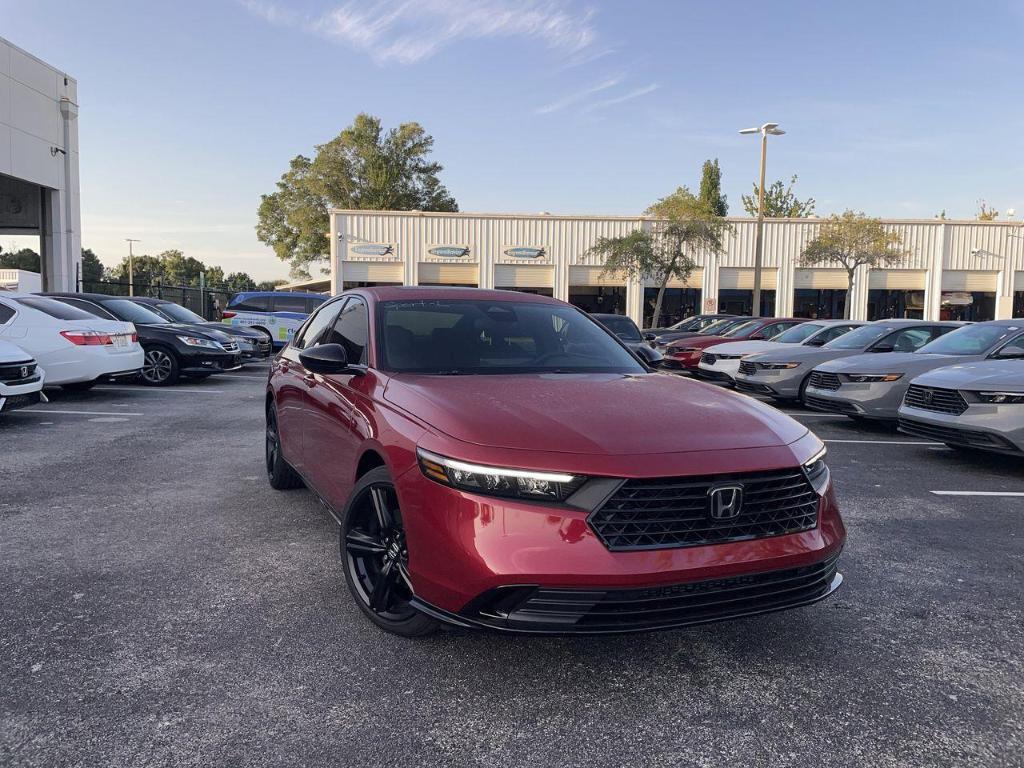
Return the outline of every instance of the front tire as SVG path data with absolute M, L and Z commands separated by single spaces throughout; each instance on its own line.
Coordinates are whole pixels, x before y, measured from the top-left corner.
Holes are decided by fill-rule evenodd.
M 283 455 L 278 425 L 276 406 L 272 402 L 267 409 L 266 420 L 265 447 L 265 463 L 269 484 L 274 490 L 290 490 L 304 486 L 301 478 L 285 460 Z
M 139 375 L 140 381 L 146 386 L 170 386 L 177 383 L 180 377 L 180 366 L 176 355 L 171 351 L 163 347 L 155 346 L 144 349 L 144 363 Z
M 437 628 L 438 623 L 412 606 L 413 589 L 408 569 L 408 548 L 394 484 L 386 467 L 379 467 L 365 474 L 355 486 L 344 511 L 340 535 L 340 549 L 347 586 L 358 607 L 376 626 L 390 633 L 405 637 L 417 637 L 429 634 Z

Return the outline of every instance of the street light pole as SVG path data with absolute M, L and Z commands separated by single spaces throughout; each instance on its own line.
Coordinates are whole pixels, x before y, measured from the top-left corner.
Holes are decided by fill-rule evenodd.
M 134 281 L 133 258 L 133 244 L 136 242 L 140 242 L 140 240 L 131 238 L 125 238 L 129 245 L 129 296 L 134 296 Z
M 754 274 L 752 306 L 752 316 L 757 317 L 761 316 L 761 284 L 763 256 L 763 229 L 766 170 L 767 136 L 772 135 L 782 135 L 786 132 L 780 129 L 776 123 L 765 123 L 759 128 L 750 128 L 741 130 L 739 134 L 761 134 L 760 174 L 757 221 L 756 228 Z

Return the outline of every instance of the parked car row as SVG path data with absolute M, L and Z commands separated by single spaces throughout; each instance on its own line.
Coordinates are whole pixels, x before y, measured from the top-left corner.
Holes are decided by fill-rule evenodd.
M 45 398 L 43 387 L 56 387 L 76 391 L 87 390 L 99 382 L 114 379 L 136 380 L 145 385 L 162 386 L 173 384 L 184 376 L 202 378 L 222 371 L 236 369 L 245 361 L 265 358 L 271 353 L 271 342 L 258 332 L 211 323 L 168 300 L 81 293 L 25 293 L 2 291 L 0 295 L 0 411 L 31 405 Z
M 868 322 L 841 320 L 794 322 L 790 319 L 749 319 L 722 332 L 702 333 L 666 344 L 663 370 L 689 373 L 722 384 L 735 386 L 739 391 L 784 402 L 799 401 L 811 409 L 897 425 L 900 431 L 960 447 L 1024 454 L 1024 368 L 1024 319 L 1004 320 L 971 324 L 951 321 L 887 320 Z M 765 335 L 774 333 L 784 323 L 788 329 L 762 340 Z

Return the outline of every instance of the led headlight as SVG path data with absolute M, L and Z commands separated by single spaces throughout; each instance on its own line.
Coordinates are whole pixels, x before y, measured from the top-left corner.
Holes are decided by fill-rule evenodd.
M 846 374 L 846 377 L 850 382 L 863 383 L 892 382 L 901 379 L 904 374 L 900 373 L 892 373 L 890 374 Z
M 1024 393 L 988 391 L 981 391 L 974 393 L 980 402 L 984 403 L 999 404 L 1019 404 L 1024 403 Z
M 578 489 L 587 478 L 570 474 L 496 467 L 473 464 L 441 456 L 418 448 L 417 453 L 420 468 L 425 476 L 440 483 L 462 490 L 489 495 L 547 501 L 562 501 Z
M 830 472 L 825 462 L 826 448 L 823 448 L 810 459 L 803 464 L 803 470 L 808 480 L 819 495 L 823 494 L 828 485 L 830 477 Z
M 794 369 L 800 366 L 802 364 L 798 362 L 772 363 L 760 362 L 756 364 L 762 369 L 767 370 L 783 370 Z
M 206 348 L 221 351 L 224 349 L 220 343 L 208 339 L 186 336 L 176 336 L 183 343 L 189 346 Z

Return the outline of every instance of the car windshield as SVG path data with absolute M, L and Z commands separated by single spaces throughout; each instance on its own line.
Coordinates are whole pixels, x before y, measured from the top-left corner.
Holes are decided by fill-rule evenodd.
M 628 317 L 616 317 L 602 316 L 599 321 L 614 334 L 621 339 L 628 342 L 642 342 L 642 337 L 634 324 Z
M 1019 326 L 993 325 L 980 324 L 962 327 L 950 332 L 920 348 L 917 352 L 923 354 L 960 355 L 978 355 L 985 354 L 994 347 L 1019 333 L 1024 327 L 1024 322 Z
M 103 306 L 122 320 L 142 324 L 167 324 L 167 319 L 153 312 L 147 308 L 128 299 L 113 299 L 101 301 Z
M 206 321 L 203 317 L 180 305 L 172 303 L 163 303 L 156 305 L 143 305 L 145 308 L 164 316 L 173 321 L 188 323 L 205 323 Z
M 435 374 L 595 373 L 645 373 L 645 368 L 590 317 L 573 307 L 544 303 L 477 300 L 382 301 L 377 308 L 379 356 L 388 371 Z
M 730 338 L 745 334 L 754 329 L 754 327 L 758 325 L 757 321 L 748 320 L 745 322 L 741 322 L 729 328 L 720 334 L 722 337 Z
M 741 319 L 731 318 L 728 318 L 715 321 L 703 328 L 700 333 L 704 335 L 721 335 L 721 332 L 733 326 L 746 321 Z
M 14 299 L 17 303 L 43 313 L 51 317 L 64 320 L 95 320 L 96 316 L 74 307 L 53 299 L 41 297 L 28 297 Z
M 824 328 L 821 324 L 803 323 L 790 328 L 771 339 L 771 341 L 781 343 L 800 343 Z
M 871 324 L 859 327 L 825 344 L 822 348 L 827 349 L 849 350 L 865 348 L 893 330 L 892 326 Z

